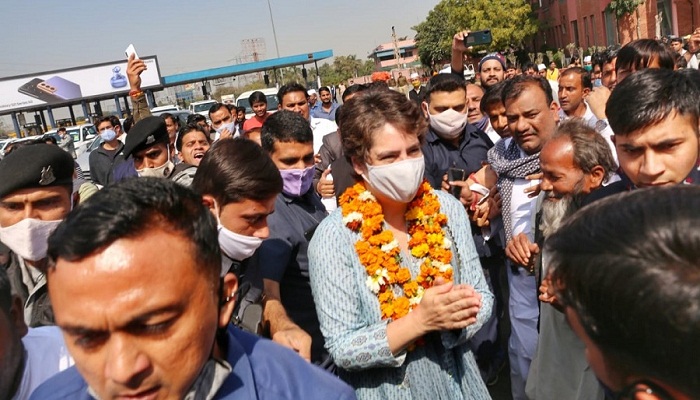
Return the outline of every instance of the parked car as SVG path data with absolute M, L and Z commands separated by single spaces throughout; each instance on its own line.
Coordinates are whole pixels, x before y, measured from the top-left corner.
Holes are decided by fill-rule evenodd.
M 183 127 L 187 124 L 187 119 L 190 115 L 194 114 L 190 111 L 186 110 L 180 110 L 178 111 L 162 111 L 152 112 L 152 115 L 157 116 L 159 116 L 165 113 L 168 113 L 176 117 L 177 117 L 180 122 L 180 126 Z
M 165 112 L 178 111 L 182 109 L 177 105 L 166 105 L 164 106 L 160 106 L 150 109 L 151 113 L 161 112 Z
M 95 150 L 100 146 L 103 141 L 101 137 L 97 135 L 90 143 L 86 148 L 84 152 L 79 155 L 75 160 L 80 167 L 83 172 L 85 180 L 91 181 L 90 172 L 89 157 L 91 152 Z
M 252 118 L 254 114 L 252 108 L 252 107 L 249 103 L 249 98 L 252 93 L 258 91 L 262 92 L 265 96 L 267 100 L 267 111 L 273 113 L 278 110 L 278 99 L 277 97 L 278 89 L 274 88 L 268 88 L 264 89 L 250 91 L 247 91 L 241 94 L 238 98 L 237 103 L 236 102 L 237 107 L 246 107 L 246 119 Z
M 11 139 L 1 139 L 0 142 L 0 158 L 1 160 L 4 156 L 6 146 L 14 140 L 14 139 L 9 138 Z
M 66 127 L 66 132 L 73 137 L 76 156 L 80 156 L 92 142 L 92 140 L 99 136 L 95 126 L 92 124 L 83 124 L 79 125 Z M 57 135 L 57 129 L 52 129 L 45 134 L 50 134 Z
M 192 102 L 189 106 L 189 110 L 190 112 L 199 114 L 205 116 L 208 120 L 208 111 L 213 105 L 219 103 L 215 100 L 203 100 L 205 101 Z

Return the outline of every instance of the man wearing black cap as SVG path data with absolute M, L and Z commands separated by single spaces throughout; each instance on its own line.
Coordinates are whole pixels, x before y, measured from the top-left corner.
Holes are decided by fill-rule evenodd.
M 0 161 L 0 240 L 13 251 L 7 270 L 12 286 L 13 292 L 20 297 L 24 304 L 24 320 L 31 327 L 54 324 L 53 313 L 49 302 L 45 276 L 47 265 L 47 238 L 70 211 L 72 207 L 71 199 L 74 169 L 73 159 L 68 153 L 55 146 L 46 144 L 36 144 L 18 149 Z
M 182 170 L 191 166 L 187 164 L 180 164 L 176 166 L 173 161 L 174 151 L 170 144 L 166 125 L 162 118 L 153 116 L 148 116 L 136 123 L 131 129 L 127 137 L 123 152 L 127 162 L 118 165 L 114 172 L 114 180 L 119 181 L 131 177 L 147 177 L 172 178 Z

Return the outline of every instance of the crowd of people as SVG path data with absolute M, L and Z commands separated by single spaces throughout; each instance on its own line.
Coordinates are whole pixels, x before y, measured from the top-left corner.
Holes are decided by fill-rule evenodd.
M 417 76 L 402 77 L 393 91 L 386 82 L 348 86 L 334 103 L 335 91 L 324 87 L 312 93 L 296 82 L 281 86 L 278 92 L 279 111 L 269 114 L 264 93 L 249 96 L 254 116 L 246 121 L 244 111 L 220 103 L 211 107 L 208 119 L 194 114 L 182 128 L 176 116 L 151 116 L 139 78 L 147 66 L 132 55 L 127 70 L 134 118 L 122 125 L 116 117 L 103 117 L 95 122 L 103 143 L 90 156 L 90 180 L 85 180 L 69 151 L 55 140 L 15 147 L 0 163 L 0 399 L 186 398 L 191 399 L 486 399 L 501 370 L 509 366 L 512 399 L 699 399 L 700 313 L 698 236 L 700 129 L 700 70 L 680 67 L 671 46 L 645 38 L 583 59 L 583 65 L 514 68 L 497 52 L 479 61 L 476 83 L 463 79 L 466 30 L 453 37 L 451 72 L 433 76 L 424 88 Z M 688 58 L 698 57 L 700 28 L 690 37 Z

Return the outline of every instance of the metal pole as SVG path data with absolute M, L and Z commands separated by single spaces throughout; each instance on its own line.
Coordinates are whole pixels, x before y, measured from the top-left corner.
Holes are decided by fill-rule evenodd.
M 51 107 L 47 107 L 47 112 L 49 123 L 52 129 L 56 126 L 53 114 Z
M 73 108 L 72 109 L 73 105 L 72 104 L 68 106 L 68 108 L 70 115 L 71 121 L 71 125 L 76 125 L 76 120 Z
M 120 118 L 124 115 L 122 115 L 122 110 L 119 97 L 118 95 L 115 95 L 114 98 L 115 103 L 117 112 L 118 114 L 118 118 Z
M 275 43 L 276 51 L 277 58 L 280 58 L 280 56 L 278 44 L 273 16 L 271 8 L 270 0 L 267 0 L 270 17 L 273 31 L 273 35 Z
M 17 114 L 14 112 L 12 112 L 11 115 L 14 128 L 16 135 L 17 139 L 21 137 L 21 131 L 19 123 L 17 118 Z

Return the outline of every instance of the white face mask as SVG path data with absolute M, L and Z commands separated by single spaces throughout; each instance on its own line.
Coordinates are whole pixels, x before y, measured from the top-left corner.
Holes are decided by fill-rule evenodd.
M 238 234 L 228 229 L 221 224 L 220 219 L 220 210 L 215 206 L 218 233 L 218 239 L 220 247 L 225 256 L 233 260 L 240 261 L 244 260 L 252 256 L 262 243 L 263 239 L 257 237 Z M 230 263 L 225 262 L 222 266 L 222 275 L 224 275 L 228 270 Z
M 235 119 L 233 122 L 226 124 L 221 124 L 216 130 L 216 132 L 221 133 L 222 133 L 224 129 L 226 129 L 232 134 L 236 133 L 235 132 L 235 123 L 236 125 Z
M 408 159 L 392 163 L 387 165 L 375 166 L 366 165 L 367 169 L 367 176 L 363 175 L 364 180 L 373 188 L 387 197 L 397 202 L 404 203 L 408 203 L 413 199 L 419 188 L 424 176 L 425 165 L 423 156 L 420 157 Z
M 434 132 L 443 139 L 454 139 L 458 137 L 462 134 L 467 123 L 467 114 L 458 112 L 450 108 L 438 114 L 429 114 L 429 123 Z
M 0 228 L 0 240 L 22 259 L 30 261 L 37 261 L 43 259 L 47 256 L 48 244 L 48 238 L 63 220 L 45 221 L 31 218 L 27 218 L 11 226 Z
M 166 146 L 167 151 L 168 155 L 168 161 L 159 167 L 138 169 L 136 170 L 140 178 L 141 177 L 145 177 L 166 178 L 170 175 L 174 168 L 174 163 L 170 159 L 170 153 L 169 146 Z

